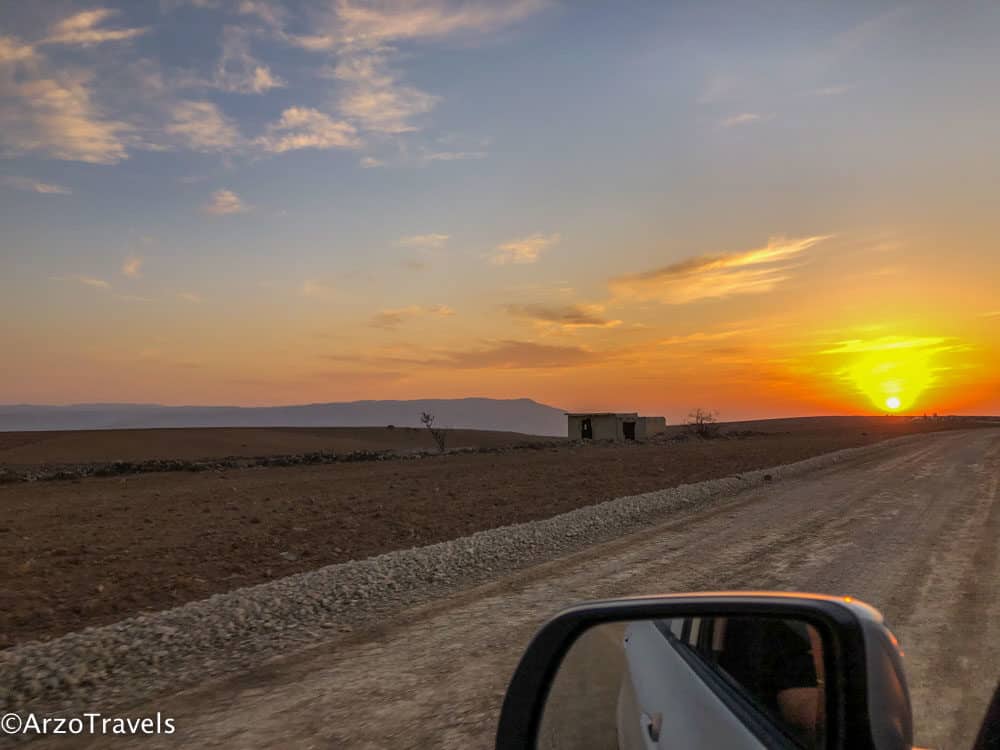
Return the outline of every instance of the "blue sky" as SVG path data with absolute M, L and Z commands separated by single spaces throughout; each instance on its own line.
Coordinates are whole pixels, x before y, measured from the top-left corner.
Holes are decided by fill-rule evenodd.
M 1000 10 L 994 3 L 625 2 L 262 2 L 254 0 L 163 0 L 143 3 L 12 2 L 0 9 L 0 314 L 0 345 L 23 354 L 0 380 L 0 401 L 142 400 L 176 403 L 271 403 L 358 398 L 469 395 L 534 396 L 574 408 L 624 408 L 630 392 L 645 407 L 671 412 L 714 400 L 736 414 L 849 409 L 850 389 L 816 363 L 816 352 L 874 330 L 896 340 L 954 342 L 946 369 L 973 384 L 936 396 L 955 408 L 995 406 L 992 341 L 998 261 L 993 183 L 1000 161 L 996 91 Z M 738 404 L 736 396 L 762 364 L 777 374 L 761 386 L 760 408 Z M 694 354 L 709 367 L 696 375 L 684 364 Z M 725 339 L 729 351 L 697 349 Z

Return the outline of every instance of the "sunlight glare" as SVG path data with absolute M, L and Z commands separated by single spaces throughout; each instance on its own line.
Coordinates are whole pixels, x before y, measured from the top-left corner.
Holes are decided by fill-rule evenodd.
M 896 412 L 911 409 L 925 391 L 935 383 L 937 373 L 942 368 L 935 368 L 932 363 L 933 355 L 941 349 L 942 341 L 929 338 L 905 338 L 888 337 L 874 340 L 851 340 L 830 352 L 851 355 L 855 358 L 841 371 L 841 375 L 867 397 L 876 408 Z

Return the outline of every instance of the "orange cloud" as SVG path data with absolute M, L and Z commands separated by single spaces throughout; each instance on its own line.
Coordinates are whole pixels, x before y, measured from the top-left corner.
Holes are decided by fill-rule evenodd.
M 560 235 L 557 233 L 546 235 L 542 233 L 537 233 L 504 243 L 497 247 L 497 253 L 492 257 L 492 262 L 496 264 L 521 263 L 535 263 L 543 251 L 556 244 L 560 241 Z
M 568 329 L 585 327 L 596 328 L 606 328 L 618 326 L 623 321 L 604 318 L 600 313 L 604 313 L 605 306 L 597 304 L 587 305 L 579 304 L 559 306 L 548 306 L 539 304 L 519 305 L 511 304 L 504 307 L 511 316 L 527 319 L 543 325 L 556 325 Z
M 437 305 L 423 306 L 413 305 L 402 308 L 385 309 L 375 314 L 370 321 L 371 326 L 389 329 L 394 328 L 408 320 L 427 315 L 431 315 L 443 317 L 450 317 L 455 315 L 455 311 L 446 305 L 436 304 Z
M 722 298 L 733 295 L 769 292 L 788 278 L 793 259 L 832 235 L 793 239 L 771 238 L 765 247 L 734 253 L 699 256 L 645 272 L 618 277 L 609 282 L 612 292 L 619 297 L 658 301 L 668 304 L 683 304 L 703 299 Z

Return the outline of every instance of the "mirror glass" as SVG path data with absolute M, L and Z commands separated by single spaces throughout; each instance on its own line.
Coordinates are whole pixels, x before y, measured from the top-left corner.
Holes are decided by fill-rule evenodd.
M 603 624 L 584 632 L 568 651 L 553 682 L 544 709 L 536 745 L 541 750 L 580 748 L 607 750 L 654 750 L 660 748 L 759 748 L 761 732 L 774 744 L 808 748 L 825 747 L 824 724 L 826 702 L 823 640 L 814 626 L 793 619 L 741 616 L 692 617 Z

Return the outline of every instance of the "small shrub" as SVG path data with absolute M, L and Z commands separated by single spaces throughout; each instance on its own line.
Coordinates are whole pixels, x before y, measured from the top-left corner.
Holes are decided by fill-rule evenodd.
M 434 427 L 435 418 L 432 413 L 422 412 L 421 417 L 421 422 L 429 431 L 440 453 L 444 453 L 446 446 L 446 431 Z
M 717 420 L 717 413 L 698 408 L 693 412 L 689 414 L 687 425 L 688 431 L 702 438 L 707 439 L 718 437 L 720 433 L 720 426 Z

